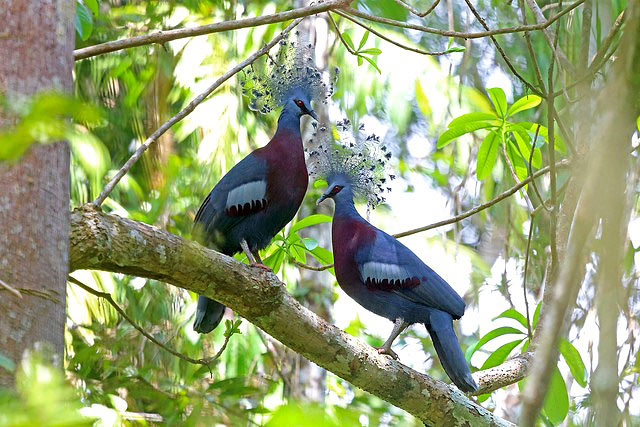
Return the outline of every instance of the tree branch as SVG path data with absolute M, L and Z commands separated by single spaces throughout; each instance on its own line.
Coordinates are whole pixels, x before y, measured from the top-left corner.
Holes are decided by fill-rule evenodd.
M 374 349 L 326 322 L 302 306 L 287 292 L 283 283 L 273 274 L 255 270 L 226 256 L 151 226 L 115 216 L 104 214 L 90 204 L 71 213 L 71 231 L 70 270 L 89 269 L 110 271 L 156 279 L 215 299 L 235 310 L 248 320 L 296 352 L 355 385 L 407 411 L 430 425 L 481 425 L 508 426 L 513 425 L 469 400 L 453 387 L 411 369 L 394 360 L 378 354 Z M 488 384 L 481 373 L 475 373 L 481 384 Z
M 192 28 L 183 28 L 159 32 L 151 34 L 108 42 L 75 50 L 73 59 L 78 60 L 107 53 L 134 47 L 157 43 L 163 43 L 178 39 L 234 30 L 287 21 L 332 10 L 349 4 L 351 0 L 329 0 L 312 5 L 274 14 L 216 23 Z
M 563 16 L 587 0 L 578 0 L 565 9 L 550 18 L 544 22 L 538 24 L 504 28 L 489 31 L 468 33 L 462 32 L 442 30 L 434 28 L 376 16 L 360 11 L 348 6 L 342 9 L 351 15 L 388 25 L 415 30 L 428 33 L 449 37 L 453 37 L 467 39 L 481 38 L 493 35 L 515 33 L 528 31 L 541 30 L 546 28 Z
M 166 122 L 155 131 L 140 146 L 110 181 L 109 181 L 100 194 L 93 202 L 94 205 L 100 206 L 113 190 L 118 183 L 149 147 L 152 144 L 169 129 L 188 115 L 214 91 L 227 80 L 260 57 L 265 54 L 293 29 L 304 18 L 298 18 L 283 30 L 280 34 L 275 37 L 266 45 L 228 71 L 221 77 L 204 91 L 195 98 L 181 111 Z
M 394 0 L 396 3 L 408 10 L 415 15 L 421 18 L 422 18 L 431 13 L 440 2 L 442 0 L 435 0 L 431 6 L 424 12 L 420 12 L 416 9 L 414 8 L 403 0 Z

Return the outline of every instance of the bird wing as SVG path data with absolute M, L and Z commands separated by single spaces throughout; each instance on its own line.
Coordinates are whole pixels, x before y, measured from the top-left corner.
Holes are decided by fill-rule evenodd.
M 212 237 L 216 233 L 224 233 L 241 221 L 244 217 L 265 209 L 269 202 L 266 192 L 267 184 L 267 166 L 265 161 L 251 153 L 231 169 L 218 183 L 212 190 L 204 201 L 197 213 L 194 221 L 196 226 L 202 226 L 206 235 Z
M 393 292 L 413 302 L 448 312 L 457 319 L 464 314 L 465 303 L 452 287 L 434 271 L 418 258 L 414 253 L 396 239 L 378 229 L 373 243 L 362 245 L 361 249 L 356 253 L 355 259 L 363 282 L 371 289 Z

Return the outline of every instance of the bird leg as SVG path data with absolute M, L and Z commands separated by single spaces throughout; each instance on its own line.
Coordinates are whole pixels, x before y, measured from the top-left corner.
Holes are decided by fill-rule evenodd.
M 242 239 L 240 243 L 242 249 L 245 254 L 249 260 L 250 266 L 258 268 L 271 272 L 272 270 L 268 267 L 263 264 L 261 260 L 257 250 L 254 253 L 250 250 L 246 240 Z
M 398 360 L 398 355 L 391 349 L 393 342 L 397 337 L 401 333 L 410 325 L 401 318 L 395 319 L 394 327 L 389 337 L 381 347 L 376 347 L 376 348 L 380 354 L 385 354 L 390 356 L 394 359 Z

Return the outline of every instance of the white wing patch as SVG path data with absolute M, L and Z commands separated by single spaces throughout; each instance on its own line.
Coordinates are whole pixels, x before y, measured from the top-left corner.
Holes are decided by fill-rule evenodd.
M 393 264 L 389 264 L 376 262 L 368 262 L 363 265 L 361 271 L 362 277 L 365 282 L 368 279 L 374 282 L 380 282 L 385 279 L 389 281 L 389 282 L 398 280 L 402 281 L 411 277 L 407 270 L 404 267 Z
M 234 206 L 239 211 L 247 204 L 254 206 L 259 203 L 261 204 L 266 199 L 265 195 L 266 191 L 266 181 L 254 181 L 239 186 L 230 191 L 227 198 L 226 209 L 229 210 Z

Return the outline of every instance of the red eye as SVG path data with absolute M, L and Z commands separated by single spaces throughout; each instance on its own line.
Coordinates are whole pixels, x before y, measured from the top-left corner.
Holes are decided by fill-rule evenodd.
M 337 185 L 333 187 L 332 192 L 333 193 L 337 193 L 344 187 Z
M 296 105 L 301 108 L 303 108 L 304 107 L 304 103 L 300 100 L 295 100 Z

